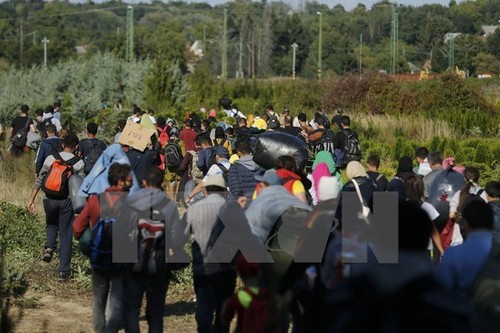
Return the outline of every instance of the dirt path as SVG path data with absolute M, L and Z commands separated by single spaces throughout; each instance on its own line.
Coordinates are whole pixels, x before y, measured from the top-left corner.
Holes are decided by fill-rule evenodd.
M 42 291 L 30 289 L 23 299 L 20 306 L 15 307 L 10 312 L 14 320 L 15 324 L 14 332 L 25 333 L 54 333 L 93 332 L 92 323 L 92 301 L 90 291 L 83 295 L 73 294 L 65 295 L 64 292 Z M 164 325 L 165 331 L 184 332 L 192 332 L 196 331 L 196 326 L 194 318 L 194 306 L 191 295 L 186 294 L 186 300 L 182 300 L 183 297 L 179 295 L 168 295 L 165 307 L 165 312 Z M 141 323 L 141 331 L 147 332 L 147 323 L 142 312 Z

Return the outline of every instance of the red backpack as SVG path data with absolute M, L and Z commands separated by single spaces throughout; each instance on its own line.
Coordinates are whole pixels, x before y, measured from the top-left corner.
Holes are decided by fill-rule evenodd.
M 160 133 L 158 139 L 161 144 L 162 147 L 165 147 L 166 143 L 169 141 L 169 137 L 167 133 L 167 131 L 168 127 L 166 125 L 163 129 L 159 127 L 157 127 L 158 132 Z
M 53 155 L 55 158 L 55 160 L 48 170 L 48 171 L 43 180 L 41 188 L 48 198 L 55 199 L 64 199 L 68 198 L 69 194 L 69 179 L 73 174 L 73 165 L 79 161 L 79 158 L 76 156 L 67 161 L 62 158 L 58 152 Z
M 260 332 L 264 333 L 271 332 L 278 332 L 277 326 L 273 329 L 270 318 L 277 319 L 278 315 L 278 312 L 271 302 L 270 296 L 267 289 L 263 288 L 260 288 L 259 293 L 255 294 L 250 288 L 244 288 L 244 291 L 250 295 L 252 299 L 249 306 L 246 310 L 241 328 L 241 333 L 253 333 Z

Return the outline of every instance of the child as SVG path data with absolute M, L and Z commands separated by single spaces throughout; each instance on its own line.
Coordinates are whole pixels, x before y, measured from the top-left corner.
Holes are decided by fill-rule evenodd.
M 251 263 L 247 262 L 244 256 L 240 255 L 236 263 L 237 272 L 243 282 L 244 287 L 231 296 L 225 305 L 222 316 L 222 320 L 228 324 L 237 312 L 237 322 L 236 333 L 251 332 L 265 332 L 269 323 L 270 313 L 270 297 L 267 289 L 258 286 L 258 278 L 260 271 L 260 267 L 258 263 Z

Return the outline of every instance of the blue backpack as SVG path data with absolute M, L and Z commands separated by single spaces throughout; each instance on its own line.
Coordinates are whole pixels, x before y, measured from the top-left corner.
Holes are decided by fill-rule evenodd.
M 101 204 L 101 215 L 99 219 L 91 229 L 91 234 L 89 244 L 90 251 L 89 256 L 92 268 L 99 270 L 116 270 L 122 267 L 122 263 L 114 263 L 112 253 L 113 245 L 112 241 L 113 237 L 113 227 L 119 218 L 123 200 L 118 200 L 113 207 L 111 207 L 105 192 L 104 197 L 98 196 Z

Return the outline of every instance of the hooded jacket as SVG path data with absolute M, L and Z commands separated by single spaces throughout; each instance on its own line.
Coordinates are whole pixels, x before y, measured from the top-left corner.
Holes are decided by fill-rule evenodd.
M 254 176 L 263 174 L 265 170 L 254 162 L 251 155 L 245 155 L 238 160 L 230 167 L 228 175 L 228 186 L 231 194 L 234 198 L 238 198 L 244 196 L 251 197 L 257 183 Z
M 185 228 L 185 222 L 181 222 L 176 204 L 167 198 L 164 192 L 159 189 L 145 188 L 127 197 L 127 206 L 130 210 L 130 216 L 137 214 L 149 214 L 151 208 L 159 210 L 165 221 L 165 241 L 168 248 L 173 250 L 175 255 L 183 253 L 183 247 L 187 240 L 187 239 L 184 233 Z M 130 221 L 132 226 L 135 227 L 135 221 Z

